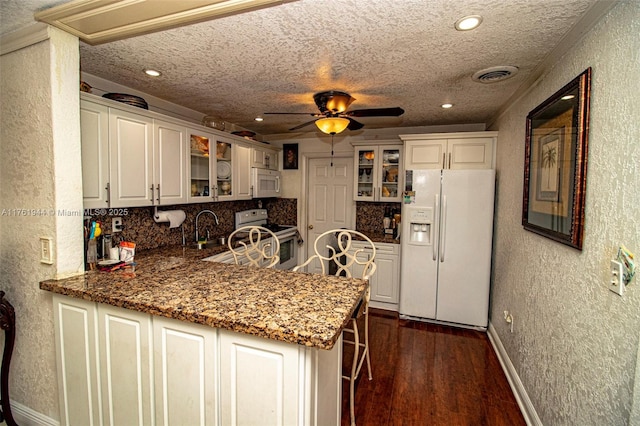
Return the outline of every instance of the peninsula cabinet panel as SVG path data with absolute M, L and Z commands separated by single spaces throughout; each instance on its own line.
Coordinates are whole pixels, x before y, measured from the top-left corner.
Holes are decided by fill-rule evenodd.
M 341 410 L 341 380 L 342 340 L 338 339 L 333 348 L 328 350 L 263 338 L 230 331 L 55 294 L 53 300 L 61 425 L 160 425 L 164 426 L 181 425 L 306 425 L 310 426 L 339 425 Z
M 96 355 L 96 311 L 94 303 L 73 299 L 63 296 L 53 295 L 53 303 L 56 349 L 57 353 L 56 362 L 57 366 L 60 412 L 60 425 L 101 425 L 99 396 L 100 392 Z
M 109 207 L 109 124 L 109 111 L 108 107 L 81 100 L 80 116 L 81 120 L 81 149 L 82 167 L 84 208 L 105 208 Z
M 152 379 L 153 363 L 150 346 L 151 330 L 151 317 L 147 314 L 102 304 L 98 304 L 98 327 L 103 416 L 106 425 L 152 425 Z
M 221 364 L 221 419 L 223 425 L 282 425 L 299 424 L 298 413 L 299 390 L 298 385 L 299 373 L 298 355 L 299 345 L 285 344 L 261 338 L 220 330 Z
M 196 324 L 183 323 L 175 320 L 159 317 L 153 317 L 155 366 L 156 425 L 215 425 L 217 421 L 217 406 L 216 385 L 218 378 L 217 367 L 217 340 L 216 329 Z
M 136 114 L 111 109 L 110 118 L 110 156 L 111 178 L 111 207 L 131 207 L 152 206 L 154 201 L 153 170 L 153 119 Z

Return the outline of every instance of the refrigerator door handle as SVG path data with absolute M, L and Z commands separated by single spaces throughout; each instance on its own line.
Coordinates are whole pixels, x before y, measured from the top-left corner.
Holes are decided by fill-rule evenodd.
M 438 238 L 439 232 L 438 234 L 438 229 L 433 229 L 433 233 L 434 237 L 432 241 L 433 253 L 433 261 L 436 261 L 437 257 L 437 246 L 439 246 L 435 243 L 435 239 Z M 434 225 L 438 224 L 439 222 L 438 218 L 439 212 L 439 195 L 436 194 L 434 197 L 434 211 L 436 216 L 435 219 Z
M 440 251 L 440 262 L 444 262 L 445 258 L 445 244 L 446 226 L 447 206 L 447 202 L 446 195 L 443 195 L 442 207 L 441 218 L 441 222 L 439 239 Z

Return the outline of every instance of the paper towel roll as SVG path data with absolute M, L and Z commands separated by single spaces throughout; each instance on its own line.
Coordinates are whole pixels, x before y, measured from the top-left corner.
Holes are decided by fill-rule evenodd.
M 154 220 L 158 223 L 169 222 L 169 227 L 174 228 L 178 227 L 185 221 L 186 215 L 184 211 L 180 210 L 169 210 L 167 211 L 157 211 L 154 215 Z

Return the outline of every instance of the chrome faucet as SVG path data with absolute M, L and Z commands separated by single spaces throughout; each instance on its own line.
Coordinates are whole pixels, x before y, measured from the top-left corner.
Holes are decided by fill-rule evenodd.
M 199 240 L 198 225 L 198 220 L 200 216 L 204 213 L 210 213 L 214 217 L 216 226 L 217 225 L 219 225 L 219 221 L 217 216 L 213 211 L 204 209 L 206 210 L 204 210 L 200 211 L 196 216 L 195 221 L 195 241 L 197 244 Z

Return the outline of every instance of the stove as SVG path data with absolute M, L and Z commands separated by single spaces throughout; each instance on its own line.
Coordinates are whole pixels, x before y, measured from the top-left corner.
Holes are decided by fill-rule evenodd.
M 279 269 L 291 269 L 297 265 L 297 254 L 298 238 L 296 238 L 297 230 L 296 226 L 290 225 L 281 225 L 269 223 L 268 213 L 266 209 L 252 209 L 235 213 L 235 229 L 247 226 L 261 226 L 269 230 L 275 234 L 280 244 L 280 261 L 276 268 Z

